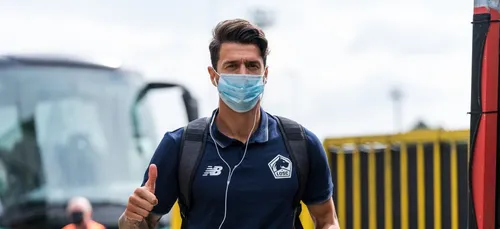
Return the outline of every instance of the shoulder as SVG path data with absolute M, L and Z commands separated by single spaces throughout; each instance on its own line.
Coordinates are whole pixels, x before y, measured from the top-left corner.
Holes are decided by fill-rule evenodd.
M 305 135 L 307 143 L 309 147 L 316 147 L 322 148 L 322 144 L 320 140 L 317 136 L 316 134 L 315 134 L 310 130 L 298 122 L 286 117 L 281 116 L 271 115 L 269 113 L 269 117 L 271 117 L 274 121 L 279 122 L 279 120 L 287 120 L 290 122 L 292 122 L 298 124 L 302 130 Z
M 154 163 L 158 166 L 169 165 L 168 161 L 177 158 L 177 152 L 179 151 L 182 140 L 183 133 L 185 128 L 178 128 L 178 129 L 171 131 L 166 132 L 161 140 L 158 144 L 151 159 L 150 163 Z
M 175 148 L 179 147 L 182 141 L 184 131 L 184 127 L 182 127 L 175 130 L 166 132 L 160 142 L 158 148 L 162 148 L 164 150 Z
M 307 151 L 310 161 L 313 165 L 313 168 L 319 164 L 317 163 L 323 164 L 323 162 L 328 161 L 327 156 L 323 146 L 323 144 L 319 138 L 313 132 L 306 128 L 303 128 L 306 136 L 307 147 Z
M 320 139 L 312 131 L 305 127 L 301 124 L 295 121 L 285 117 L 275 116 L 274 119 L 287 120 L 288 122 L 292 122 L 298 124 L 302 131 L 305 136 L 305 139 L 307 144 L 307 148 L 308 154 L 313 154 L 312 159 L 317 158 L 317 156 L 315 157 L 314 155 L 323 154 L 324 154 L 323 144 L 322 143 Z
M 107 228 L 103 225 L 95 221 L 92 221 L 91 224 L 90 228 L 93 229 L 104 229 Z
M 69 224 L 65 226 L 61 229 L 74 229 L 75 227 L 75 225 L 73 224 Z
M 323 149 L 323 145 L 321 141 L 317 136 L 317 135 L 313 133 L 313 132 L 308 129 L 304 127 L 303 127 L 306 138 L 309 148 L 313 147 L 314 148 L 318 148 Z
M 182 127 L 175 130 L 166 132 L 163 137 L 162 141 L 165 141 L 169 143 L 176 144 L 180 144 L 182 140 L 185 127 Z
M 158 146 L 157 151 L 158 153 L 158 150 L 160 154 L 162 152 L 173 151 L 171 150 L 177 151 L 179 150 L 182 144 L 182 143 L 187 126 L 193 123 L 197 123 L 199 128 L 200 121 L 205 124 L 207 122 L 207 118 L 205 117 L 192 121 L 185 126 L 179 128 L 175 130 L 166 132 L 163 137 Z

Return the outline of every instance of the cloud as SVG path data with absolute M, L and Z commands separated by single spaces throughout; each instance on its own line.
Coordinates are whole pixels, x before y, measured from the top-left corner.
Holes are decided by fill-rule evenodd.
M 393 0 L 365 1 L 285 0 L 241 2 L 225 0 L 205 1 L 151 1 L 146 4 L 135 1 L 75 1 L 49 0 L 41 2 L 23 0 L 0 3 L 0 25 L 3 29 L 0 41 L 4 45 L 0 51 L 42 51 L 69 52 L 86 55 L 109 55 L 124 59 L 126 63 L 144 72 L 147 79 L 173 81 L 185 84 L 199 100 L 202 115 L 208 115 L 217 103 L 217 92 L 209 82 L 205 67 L 210 64 L 207 46 L 211 30 L 218 20 L 239 17 L 251 19 L 249 10 L 260 7 L 276 12 L 275 25 L 265 29 L 271 46 L 269 83 L 266 88 L 265 106 L 271 112 L 297 119 L 320 136 L 388 132 L 392 130 L 392 105 L 388 95 L 391 86 L 400 86 L 405 90 L 404 107 L 404 123 L 407 128 L 419 117 L 423 117 L 429 122 L 452 128 L 468 127 L 468 117 L 463 113 L 468 110 L 470 97 L 471 20 L 472 6 L 466 1 L 397 1 Z M 173 109 L 162 99 L 156 110 L 167 115 Z
M 275 44 L 272 63 L 274 67 L 295 69 L 299 69 L 301 104 L 283 106 L 296 108 L 282 110 L 295 117 L 323 135 L 333 135 L 389 132 L 393 130 L 392 117 L 392 104 L 389 97 L 389 90 L 394 86 L 401 86 L 405 90 L 404 107 L 404 125 L 408 128 L 420 117 L 433 124 L 442 125 L 447 128 L 467 128 L 469 119 L 465 113 L 469 108 L 470 86 L 470 51 L 471 45 L 470 34 L 469 13 L 462 8 L 439 11 L 427 4 L 416 2 L 411 3 L 379 2 L 375 4 L 342 4 L 337 9 L 325 2 L 315 1 L 320 3 L 303 8 L 302 21 L 297 24 L 288 25 L 273 38 Z M 268 100 L 268 104 L 279 105 L 279 98 L 272 102 Z M 283 71 L 277 74 L 287 74 Z M 290 88 L 286 94 L 290 94 Z
M 171 40 L 171 33 L 165 32 L 151 31 L 129 27 L 123 25 L 107 24 L 104 22 L 98 22 L 82 18 L 64 17 L 66 18 L 53 17 L 41 14 L 23 14 L 23 12 L 1 12 L 0 19 L 0 24 L 3 34 L 0 38 L 0 42 L 7 45 L 2 46 L 0 51 L 5 52 L 51 52 L 80 53 L 94 55 L 107 55 L 125 58 L 136 55 L 137 52 L 145 52 L 157 49 L 169 44 Z M 62 24 L 60 20 L 64 20 Z

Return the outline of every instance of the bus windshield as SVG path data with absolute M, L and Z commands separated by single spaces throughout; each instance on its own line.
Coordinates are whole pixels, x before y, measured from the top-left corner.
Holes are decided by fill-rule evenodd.
M 55 66 L 15 65 L 0 68 L 0 199 L 4 207 L 17 203 L 35 199 L 45 199 L 64 200 L 76 195 L 83 195 L 92 199 L 107 198 L 114 196 L 119 199 L 126 198 L 131 190 L 141 182 L 143 173 L 156 143 L 155 133 L 151 115 L 147 109 L 141 109 L 137 114 L 142 128 L 140 142 L 134 138 L 131 119 L 132 102 L 143 82 L 140 77 L 136 77 L 124 71 L 104 69 Z M 140 154 L 139 147 L 144 153 Z

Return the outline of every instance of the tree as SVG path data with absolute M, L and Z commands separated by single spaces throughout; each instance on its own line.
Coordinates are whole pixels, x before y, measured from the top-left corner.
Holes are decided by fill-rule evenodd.
M 421 120 L 418 120 L 414 127 L 413 126 L 412 130 L 426 130 L 431 129 L 429 125 L 424 121 L 420 119 Z

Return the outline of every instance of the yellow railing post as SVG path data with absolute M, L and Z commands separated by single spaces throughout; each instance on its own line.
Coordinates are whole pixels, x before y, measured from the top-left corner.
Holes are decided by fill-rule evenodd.
M 336 138 L 325 138 L 324 143 L 325 149 L 340 147 L 335 155 L 336 159 L 334 174 L 336 180 L 335 189 L 337 196 L 337 209 L 342 229 L 356 229 L 360 228 L 377 229 L 390 229 L 395 228 L 408 229 L 413 226 L 419 229 L 434 228 L 444 228 L 457 229 L 468 225 L 459 225 L 464 209 L 468 206 L 459 197 L 463 191 L 461 184 L 465 181 L 457 175 L 468 168 L 459 168 L 457 163 L 462 163 L 458 157 L 457 142 L 469 141 L 469 130 L 452 131 L 434 130 L 421 130 L 406 133 L 391 135 L 359 136 Z M 390 147 L 396 144 L 400 146 L 398 151 L 393 152 Z M 368 152 L 364 152 L 360 145 L 369 145 Z M 347 145 L 355 145 L 354 149 L 347 149 Z M 450 190 L 450 195 L 445 195 L 444 191 Z M 346 181 L 346 174 L 353 179 Z M 367 219 L 361 218 L 368 213 Z M 346 195 L 353 197 L 346 200 Z M 360 166 L 368 167 L 360 170 Z M 363 158 L 363 153 L 369 154 Z M 346 194 L 346 190 L 353 191 Z M 359 190 L 364 187 L 368 190 Z

